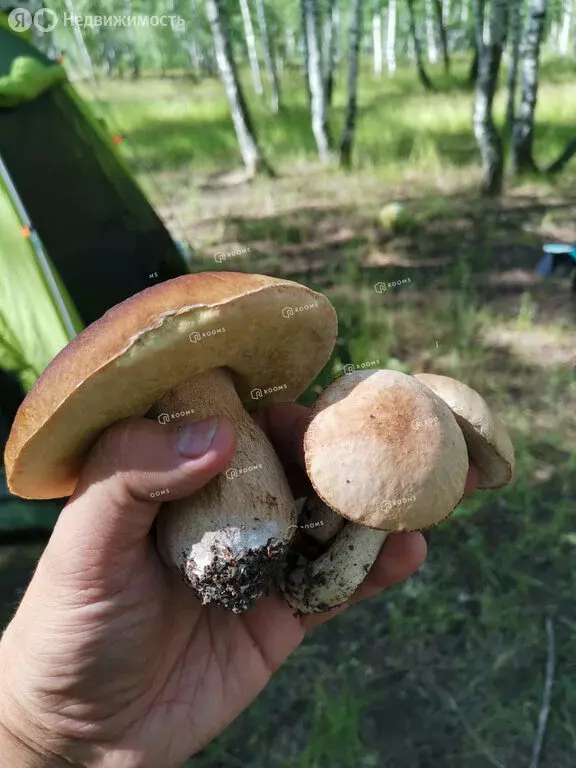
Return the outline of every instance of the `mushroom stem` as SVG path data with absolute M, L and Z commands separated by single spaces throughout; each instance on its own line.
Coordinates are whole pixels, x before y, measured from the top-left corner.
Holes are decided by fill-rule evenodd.
M 235 425 L 237 432 L 237 447 L 232 466 L 212 480 L 192 497 L 164 503 L 157 520 L 157 540 L 160 554 L 169 566 L 177 569 L 204 604 L 217 604 L 236 613 L 243 613 L 266 591 L 277 575 L 282 556 L 293 534 L 296 515 L 293 497 L 280 462 L 266 436 L 245 410 L 237 394 L 230 374 L 224 369 L 215 369 L 197 376 L 174 389 L 161 398 L 148 414 L 164 422 L 193 409 L 193 419 L 198 420 L 217 415 L 227 416 Z
M 287 601 L 296 611 L 297 615 L 311 614 L 326 611 L 347 601 L 365 579 L 368 572 L 376 559 L 389 532 L 370 528 L 347 521 L 342 530 L 336 537 L 331 546 L 321 555 L 312 561 L 296 551 L 290 551 L 286 559 L 286 565 L 281 582 L 281 589 Z
M 326 544 L 332 539 L 344 528 L 346 521 L 343 517 L 334 510 L 326 505 L 315 493 L 306 499 L 299 517 L 298 524 L 300 529 L 304 530 L 306 534 L 321 544 Z

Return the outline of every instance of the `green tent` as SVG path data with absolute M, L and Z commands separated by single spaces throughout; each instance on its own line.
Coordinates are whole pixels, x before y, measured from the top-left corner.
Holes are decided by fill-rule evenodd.
M 12 32 L 0 12 L 0 374 L 0 473 L 0 532 L 16 528 L 51 527 L 61 506 L 58 502 L 26 502 L 9 494 L 1 466 L 5 440 L 21 393 L 30 388 L 47 364 L 71 338 L 117 303 L 155 283 L 187 273 L 186 260 L 124 164 L 110 133 L 96 120 L 69 85 L 64 68 L 37 51 L 23 35 Z
M 185 259 L 122 160 L 112 135 L 95 119 L 70 86 L 63 67 L 41 54 L 21 35 L 8 29 L 5 20 L 0 25 L 0 367 L 17 371 L 27 390 L 50 360 L 82 327 L 94 321 L 112 306 L 148 286 L 187 272 Z

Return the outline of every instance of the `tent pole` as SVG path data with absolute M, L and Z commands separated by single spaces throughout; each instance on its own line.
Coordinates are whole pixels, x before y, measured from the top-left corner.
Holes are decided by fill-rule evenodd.
M 53 275 L 45 250 L 39 237 L 35 231 L 24 204 L 17 191 L 0 152 L 0 176 L 4 182 L 23 226 L 27 228 L 30 233 L 30 240 L 33 247 L 39 264 L 42 271 L 66 332 L 70 340 L 76 337 L 77 333 L 70 315 Z

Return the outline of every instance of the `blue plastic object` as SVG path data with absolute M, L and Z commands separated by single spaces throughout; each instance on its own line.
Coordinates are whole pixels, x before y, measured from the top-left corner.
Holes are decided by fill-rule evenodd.
M 535 269 L 536 273 L 541 277 L 548 277 L 557 271 L 566 274 L 576 269 L 576 245 L 570 244 L 551 243 L 543 246 L 544 255 L 538 262 Z M 574 286 L 576 286 L 576 274 L 575 276 Z
M 554 255 L 548 252 L 538 261 L 535 269 L 536 273 L 541 277 L 547 277 L 552 274 L 554 267 L 555 262 Z
M 555 243 L 550 244 L 545 244 L 543 247 L 543 251 L 548 254 L 567 254 L 576 260 L 576 246 L 574 245 Z

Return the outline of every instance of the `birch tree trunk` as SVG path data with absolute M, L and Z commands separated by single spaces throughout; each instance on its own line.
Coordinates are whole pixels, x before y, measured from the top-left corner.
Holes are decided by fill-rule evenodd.
M 521 78 L 520 103 L 512 134 L 512 163 L 514 172 L 531 171 L 537 170 L 533 157 L 533 142 L 534 116 L 537 99 L 540 46 L 542 40 L 547 9 L 547 0 L 531 0 L 522 46 L 521 57 Z
M 338 0 L 330 0 L 328 8 L 326 23 L 326 45 L 325 49 L 327 53 L 326 60 L 325 85 L 325 96 L 328 107 L 331 106 L 333 94 L 335 73 L 337 64 L 338 51 L 339 13 Z
M 389 75 L 393 75 L 396 70 L 396 38 L 397 16 L 397 0 L 389 0 L 387 20 L 387 32 L 386 49 L 387 67 Z
M 424 66 L 420 41 L 417 33 L 416 22 L 414 7 L 414 0 L 407 0 L 407 4 L 409 13 L 409 25 L 410 37 L 412 42 L 417 70 L 418 76 L 421 83 L 425 90 L 430 91 L 435 90 L 433 85 L 427 74 Z
M 439 33 L 442 52 L 442 56 L 444 65 L 444 69 L 447 75 L 450 70 L 450 60 L 448 46 L 448 41 L 444 17 L 441 0 L 432 0 L 434 10 Z
M 190 70 L 196 80 L 200 73 L 200 59 L 197 42 L 194 36 L 195 25 L 189 23 L 187 30 L 172 22 L 171 26 L 173 38 L 179 47 L 185 52 L 189 62 Z M 165 11 L 171 14 L 176 14 L 177 10 L 176 4 L 176 0 L 166 0 L 164 7 Z M 192 21 L 195 14 L 195 6 L 192 2 L 190 6 L 191 20 Z M 162 56 L 162 49 L 159 54 Z
M 507 0 L 493 0 L 491 21 L 489 31 L 489 41 L 484 44 L 483 37 L 481 0 L 474 0 L 476 43 L 479 53 L 479 66 L 475 97 L 473 121 L 475 137 L 481 154 L 483 170 L 483 190 L 485 194 L 496 195 L 501 192 L 503 176 L 503 150 L 502 141 L 494 124 L 492 114 L 493 104 L 506 30 L 506 15 Z
M 253 81 L 254 89 L 257 95 L 261 96 L 263 93 L 263 89 L 256 47 L 255 36 L 251 18 L 248 0 L 239 0 L 244 30 L 247 49 Z
M 507 86 L 508 88 L 508 96 L 506 116 L 506 130 L 507 134 L 511 134 L 515 118 L 515 112 L 519 55 L 522 30 L 522 22 L 523 0 L 512 0 L 512 6 L 510 10 L 510 55 Z
M 348 98 L 344 129 L 340 141 L 340 165 L 348 169 L 351 164 L 351 155 L 356 123 L 357 103 L 357 89 L 360 41 L 362 36 L 362 0 L 352 0 L 351 7 L 351 19 L 349 35 L 348 89 Z
M 566 56 L 568 51 L 572 21 L 572 16 L 573 8 L 572 10 L 573 0 L 564 0 L 562 20 L 558 43 L 558 51 L 561 55 Z
M 561 30 L 559 22 L 557 20 L 553 20 L 550 24 L 549 31 L 547 38 L 548 46 L 555 52 L 559 52 L 560 36 L 560 32 Z
M 211 28 L 218 70 L 230 104 L 231 114 L 243 161 L 248 171 L 251 176 L 262 173 L 273 177 L 274 172 L 264 158 L 258 145 L 256 136 L 238 76 L 232 53 L 226 20 L 222 4 L 223 0 L 206 0 L 207 17 Z
M 88 75 L 94 86 L 97 85 L 96 76 L 90 55 L 84 39 L 80 25 L 76 24 L 72 24 L 72 31 L 78 47 L 80 51 L 82 59 L 88 71 Z M 72 0 L 64 0 L 64 3 L 67 10 L 72 16 L 76 16 L 77 14 Z
M 382 17 L 382 12 L 379 6 L 373 14 L 372 19 L 372 36 L 373 58 L 373 66 L 374 74 L 381 75 L 383 68 L 383 52 Z
M 328 159 L 331 144 L 327 124 L 327 105 L 320 44 L 319 23 L 319 16 L 317 0 L 301 0 L 302 14 L 304 27 L 307 56 L 307 76 L 310 98 L 310 102 L 312 129 L 320 159 L 324 161 Z
M 434 20 L 432 10 L 432 0 L 426 0 L 425 5 L 425 15 L 427 38 L 427 45 L 428 59 L 430 63 L 436 63 L 438 60 L 438 51 L 436 41 L 436 37 L 434 25 Z
M 478 41 L 482 39 L 482 35 L 478 36 L 478 29 L 484 30 L 485 12 L 485 0 L 479 0 L 478 7 L 474 6 L 474 32 L 472 39 L 473 58 L 470 67 L 468 78 L 468 83 L 471 87 L 477 83 L 479 67 L 479 56 Z
M 140 75 L 140 58 L 137 51 L 134 29 L 131 25 L 127 34 L 128 42 L 127 46 L 129 61 L 129 69 L 131 78 L 135 80 L 139 79 Z M 131 0 L 124 0 L 124 12 L 129 17 L 133 16 L 134 14 Z
M 264 62 L 271 90 L 271 106 L 273 114 L 278 114 L 280 107 L 280 92 L 278 74 L 269 36 L 263 0 L 256 0 L 257 14 L 258 22 L 263 46 Z
M 296 45 L 296 38 L 295 33 L 293 27 L 287 26 L 285 31 L 286 45 L 286 54 L 288 61 L 293 61 L 295 56 L 297 46 Z

